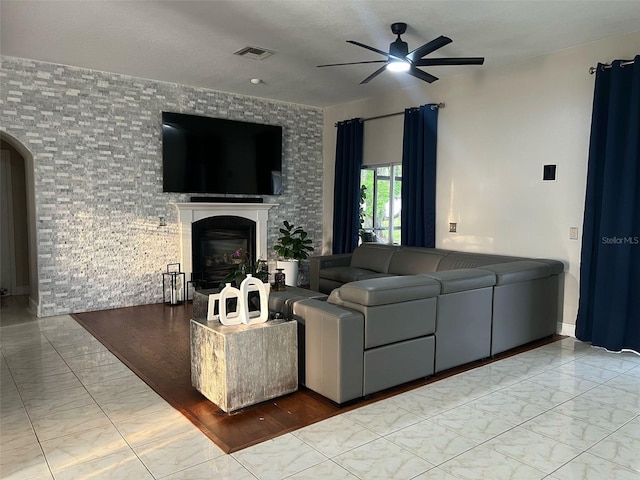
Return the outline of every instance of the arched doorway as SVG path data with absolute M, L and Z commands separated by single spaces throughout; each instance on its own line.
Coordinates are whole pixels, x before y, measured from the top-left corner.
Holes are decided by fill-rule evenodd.
M 1 172 L 0 177 L 0 213 L 2 217 L 1 248 L 1 282 L 0 287 L 6 289 L 6 293 L 12 295 L 28 295 L 30 308 L 39 315 L 39 305 L 35 219 L 35 201 L 33 156 L 18 140 L 5 132 L 0 131 Z

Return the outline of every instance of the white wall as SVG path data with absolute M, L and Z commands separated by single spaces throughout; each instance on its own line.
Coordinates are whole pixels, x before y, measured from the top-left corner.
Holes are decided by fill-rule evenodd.
M 556 258 L 565 262 L 564 323 L 574 324 L 577 312 L 579 275 L 580 240 L 569 240 L 569 227 L 579 227 L 581 236 L 593 91 L 595 76 L 588 73 L 588 67 L 619 58 L 632 58 L 640 52 L 640 31 L 633 34 L 600 41 L 538 57 L 526 59 L 518 63 L 497 68 L 479 67 L 476 73 L 445 78 L 431 85 L 423 84 L 382 96 L 330 107 L 325 112 L 324 153 L 324 230 L 323 247 L 326 254 L 331 248 L 333 197 L 333 179 L 336 131 L 334 122 L 350 118 L 378 116 L 431 102 L 443 102 L 447 105 L 439 112 L 436 247 L 480 252 Z M 544 164 L 557 164 L 557 181 L 542 182 L 542 172 Z M 448 233 L 448 222 L 458 222 L 458 233 Z M 388 140 L 377 131 L 374 139 L 384 144 Z M 365 139 L 368 131 L 373 121 L 365 123 Z M 395 116 L 393 121 L 402 123 L 402 116 Z M 389 131 L 397 136 L 398 128 Z

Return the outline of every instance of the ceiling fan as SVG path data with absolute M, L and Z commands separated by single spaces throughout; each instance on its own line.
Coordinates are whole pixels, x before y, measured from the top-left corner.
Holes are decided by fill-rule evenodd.
M 320 65 L 317 67 L 324 67 L 376 63 L 384 63 L 384 65 L 363 80 L 360 84 L 366 84 L 386 69 L 399 72 L 404 72 L 426 82 L 431 83 L 439 79 L 438 78 L 416 67 L 431 66 L 472 65 L 482 65 L 485 57 L 466 57 L 425 59 L 423 57 L 452 42 L 450 38 L 441 36 L 409 52 L 407 43 L 402 40 L 400 36 L 406 32 L 407 23 L 397 22 L 391 25 L 391 30 L 393 34 L 397 35 L 397 39 L 389 45 L 389 53 L 352 40 L 347 40 L 347 42 L 372 51 L 387 57 L 387 60 L 378 60 Z

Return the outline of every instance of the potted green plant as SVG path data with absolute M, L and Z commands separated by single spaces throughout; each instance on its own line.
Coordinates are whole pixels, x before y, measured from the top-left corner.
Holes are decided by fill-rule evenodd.
M 254 277 L 259 279 L 263 282 L 268 282 L 268 268 L 265 260 L 260 259 L 254 264 L 252 264 L 246 260 L 244 260 L 238 264 L 238 267 L 226 275 L 224 279 L 220 283 L 219 288 L 222 289 L 228 283 L 232 284 L 233 286 L 238 287 L 246 277 L 250 274 Z
M 286 284 L 292 286 L 297 286 L 298 281 L 299 261 L 308 258 L 311 252 L 313 252 L 312 241 L 308 236 L 307 232 L 301 227 L 297 227 L 293 224 L 285 220 L 282 227 L 279 229 L 280 235 L 274 247 L 274 249 L 282 259 L 277 262 L 277 268 L 283 268 L 285 275 Z

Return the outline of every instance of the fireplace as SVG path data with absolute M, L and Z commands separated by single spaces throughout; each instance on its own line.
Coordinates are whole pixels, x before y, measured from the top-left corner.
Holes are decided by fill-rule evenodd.
M 194 258 L 195 238 L 194 230 L 197 231 L 203 223 L 199 223 L 203 220 L 214 219 L 218 217 L 234 217 L 233 222 L 248 220 L 253 224 L 253 233 L 249 234 L 251 245 L 247 245 L 247 252 L 251 248 L 249 260 L 255 261 L 259 259 L 268 260 L 269 256 L 267 245 L 268 215 L 269 209 L 279 204 L 257 203 L 221 203 L 191 202 L 172 204 L 178 209 L 180 232 L 180 261 L 185 272 L 187 280 L 197 280 L 196 276 L 201 274 L 197 266 L 198 260 Z M 239 240 L 233 237 L 237 235 L 245 235 L 242 231 L 244 227 L 236 225 L 229 230 L 238 230 L 229 234 L 232 238 L 225 238 L 216 240 L 206 239 L 205 251 L 224 249 L 224 253 L 233 253 L 239 248 L 243 248 L 244 243 L 235 243 Z M 211 254 L 205 252 L 205 256 Z M 209 240 L 214 243 L 209 244 Z
M 210 288 L 217 287 L 226 276 L 237 269 L 240 264 L 246 262 L 254 265 L 256 258 L 255 252 L 256 234 L 256 222 L 242 217 L 226 215 L 220 215 L 206 218 L 192 223 L 192 279 L 199 288 Z

